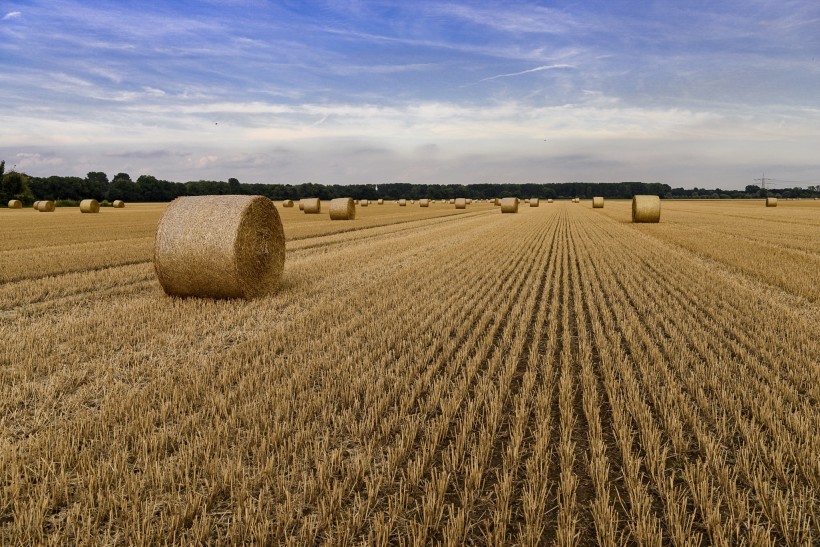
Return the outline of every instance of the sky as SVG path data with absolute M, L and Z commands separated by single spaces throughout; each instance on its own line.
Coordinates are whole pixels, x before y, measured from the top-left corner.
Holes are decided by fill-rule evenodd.
M 0 156 L 8 167 L 36 176 L 83 176 L 90 171 L 151 175 L 173 181 L 238 179 L 243 182 L 348 184 L 431 183 L 663 182 L 673 187 L 741 189 L 765 174 L 786 187 L 820 183 L 820 4 L 817 0 L 673 1 L 604 0 L 539 2 L 330 0 L 313 2 L 241 0 L 175 1 L 0 0 Z

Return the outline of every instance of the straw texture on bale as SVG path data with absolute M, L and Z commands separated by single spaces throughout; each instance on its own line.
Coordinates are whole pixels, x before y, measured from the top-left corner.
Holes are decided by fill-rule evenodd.
M 501 213 L 517 213 L 518 211 L 519 202 L 518 198 L 512 197 L 510 198 L 505 198 L 501 199 Z
M 468 205 L 472 203 L 473 200 L 471 198 L 468 198 L 467 197 L 466 202 Z
M 114 200 L 112 204 L 113 207 L 116 208 L 123 208 L 126 206 L 125 205 L 124 201 L 120 200 Z
M 455 203 L 455 199 L 452 198 L 448 200 L 449 205 L 450 204 L 454 204 Z
M 592 202 L 592 207 L 595 208 L 603 208 L 604 206 L 604 198 L 599 196 L 597 197 L 593 197 Z
M 501 205 L 501 199 L 498 198 L 494 198 L 494 205 L 498 206 Z
M 578 198 L 573 198 L 572 201 L 574 203 L 580 203 L 580 199 Z
M 778 199 L 774 197 L 767 197 L 765 203 L 766 207 L 776 207 Z
M 529 202 L 530 207 L 539 207 L 540 203 L 540 199 L 538 198 L 531 198 L 530 197 Z
M 168 295 L 216 298 L 253 298 L 271 293 L 278 284 L 284 268 L 285 254 L 285 237 L 279 214 L 272 201 L 264 196 L 225 195 L 221 196 L 198 196 L 177 198 L 167 208 L 158 224 L 154 250 L 154 267 L 161 286 Z
M 301 198 L 298 203 L 299 210 L 302 211 L 303 211 L 304 207 L 304 202 Z
M 100 206 L 97 200 L 93 199 L 85 199 L 80 202 L 80 213 L 99 213 L 100 209 Z
M 55 209 L 55 202 L 50 200 L 44 200 L 38 202 L 37 206 L 37 210 L 41 212 L 53 212 Z
M 397 203 L 398 203 L 399 206 L 406 206 L 407 204 L 406 200 L 404 199 L 399 199 Z
M 362 199 L 364 200 L 360 200 L 359 206 L 360 205 L 363 207 L 369 206 L 369 200 L 367 199 Z
M 458 198 L 454 200 L 455 208 L 458 209 L 466 209 L 467 201 L 465 198 Z
M 287 207 L 290 208 L 294 207 L 294 202 L 291 200 L 284 200 L 282 204 L 283 207 Z
M 377 202 L 378 205 L 383 205 L 384 203 L 384 199 L 378 199 Z
M 659 196 L 651 195 L 635 195 L 632 201 L 632 219 L 633 223 L 658 223 L 660 218 L 661 209 L 661 205 Z
M 428 199 L 420 199 L 419 202 L 420 207 L 429 207 L 430 203 L 430 200 Z
M 34 210 L 38 210 L 38 207 L 39 201 L 35 201 L 32 206 Z
M 553 203 L 553 198 L 552 200 L 551 198 L 547 200 L 547 203 Z
M 319 198 L 305 198 L 300 201 L 300 205 L 305 214 L 319 214 L 321 211 L 321 202 Z
M 355 220 L 356 210 L 354 200 L 351 198 L 337 198 L 330 201 L 330 220 Z
M 8 202 L 8 208 L 13 209 L 18 209 L 22 208 L 22 202 L 19 200 L 13 199 Z

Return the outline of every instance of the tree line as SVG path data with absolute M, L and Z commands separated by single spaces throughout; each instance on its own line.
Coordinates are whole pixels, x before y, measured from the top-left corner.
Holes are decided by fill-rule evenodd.
M 598 183 L 580 182 L 551 183 L 441 184 L 416 184 L 406 183 L 327 185 L 314 183 L 290 184 L 243 183 L 234 178 L 224 181 L 200 180 L 182 183 L 159 179 L 150 175 L 141 175 L 135 181 L 126 173 L 118 173 L 111 179 L 103 172 L 88 172 L 86 177 L 66 176 L 35 177 L 15 172 L 3 173 L 4 164 L 0 162 L 0 204 L 5 205 L 9 199 L 19 199 L 27 204 L 37 200 L 78 201 L 82 199 L 113 200 L 119 199 L 128 202 L 166 202 L 180 196 L 243 194 L 266 196 L 274 200 L 318 197 L 325 200 L 340 197 L 350 197 L 356 199 L 422 199 L 445 199 L 464 197 L 476 199 L 512 197 L 564 198 L 601 196 L 609 199 L 630 198 L 637 194 L 651 194 L 670 199 L 679 198 L 756 198 L 768 195 L 784 197 L 820 197 L 820 187 L 764 190 L 756 186 L 748 186 L 743 190 L 699 189 L 671 188 L 668 184 L 636 182 Z

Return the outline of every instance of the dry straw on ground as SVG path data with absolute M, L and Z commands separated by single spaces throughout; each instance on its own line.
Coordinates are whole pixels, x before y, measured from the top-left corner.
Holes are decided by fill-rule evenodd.
M 453 199 L 455 206 L 456 209 L 466 209 L 467 204 L 467 200 L 464 198 L 458 198 L 454 200 Z
M 51 200 L 44 200 L 37 202 L 37 210 L 40 212 L 53 212 L 55 209 L 55 202 Z
M 397 203 L 398 203 L 399 206 L 405 206 L 407 205 L 407 201 L 404 199 L 399 199 Z
M 319 214 L 321 211 L 321 202 L 319 198 L 305 198 L 300 201 L 300 208 L 307 214 Z
M 518 211 L 519 202 L 518 198 L 514 197 L 510 197 L 501 199 L 501 213 L 517 213 Z
M 294 207 L 294 202 L 291 200 L 284 200 L 282 204 L 283 207 L 291 208 Z
M 335 198 L 330 203 L 330 220 L 354 220 L 356 215 L 356 207 L 353 198 Z
M 531 198 L 530 197 L 529 202 L 530 207 L 539 207 L 540 203 L 540 199 L 538 198 Z
M 592 198 L 592 207 L 595 208 L 603 208 L 604 206 L 604 198 L 599 196 L 597 196 Z
M 11 209 L 18 209 L 22 208 L 22 202 L 19 200 L 13 199 L 8 202 L 8 208 Z
M 98 201 L 94 199 L 86 199 L 81 201 L 80 206 L 80 213 L 99 213 L 100 209 L 100 206 Z
M 658 223 L 660 218 L 661 205 L 659 196 L 651 195 L 635 195 L 632 201 L 632 221 L 635 223 Z
M 125 205 L 124 201 L 120 200 L 114 200 L 112 204 L 113 207 L 116 208 L 123 208 L 126 206 Z
M 778 199 L 775 197 L 767 197 L 765 203 L 766 207 L 776 207 L 777 205 Z
M 284 269 L 285 253 L 285 237 L 279 214 L 271 200 L 262 196 L 201 196 L 176 198 L 167 208 L 158 224 L 154 250 L 154 267 L 161 285 L 168 295 L 216 298 L 252 298 L 271 293 L 276 287 Z
M 428 207 L 430 204 L 430 200 L 428 199 L 420 199 L 419 202 L 420 207 Z

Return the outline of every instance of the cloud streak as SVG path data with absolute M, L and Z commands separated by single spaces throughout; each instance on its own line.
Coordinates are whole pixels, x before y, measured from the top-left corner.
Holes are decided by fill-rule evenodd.
M 6 13 L 0 20 L 6 21 L 4 20 L 9 20 L 20 17 L 23 14 L 19 11 L 14 11 Z
M 545 65 L 517 72 L 500 74 L 483 78 L 471 84 L 465 84 L 468 86 L 488 81 L 504 78 L 515 77 L 549 70 L 564 69 L 574 69 L 575 66 L 567 64 L 557 64 L 553 65 Z

